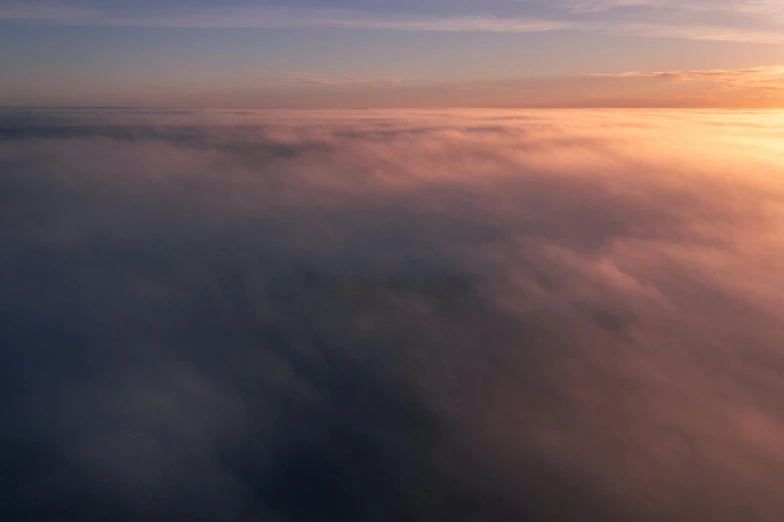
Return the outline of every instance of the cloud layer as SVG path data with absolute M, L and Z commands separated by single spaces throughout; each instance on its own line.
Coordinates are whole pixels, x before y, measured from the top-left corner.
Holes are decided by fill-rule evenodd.
M 782 315 L 784 304 L 781 112 L 578 111 L 308 112 L 260 111 L 15 111 L 0 115 L 0 242 L 0 403 L 6 413 L 0 426 L 3 520 L 399 521 L 404 520 L 613 521 L 780 520 L 784 454 Z

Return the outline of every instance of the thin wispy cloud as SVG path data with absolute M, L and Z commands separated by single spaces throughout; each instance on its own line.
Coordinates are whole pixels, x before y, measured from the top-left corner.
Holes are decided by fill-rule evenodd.
M 566 0 L 558 2 L 526 1 L 513 4 L 498 2 L 461 4 L 460 9 L 451 9 L 425 3 L 420 7 L 403 4 L 382 10 L 347 1 L 331 3 L 329 8 L 314 8 L 307 4 L 286 4 L 265 3 L 252 5 L 230 2 L 217 8 L 186 2 L 121 10 L 104 3 L 47 3 L 13 2 L 0 5 L 0 20 L 63 24 L 209 28 L 230 27 L 245 28 L 296 27 L 316 27 L 416 31 L 473 31 L 518 33 L 567 30 L 654 37 L 726 41 L 784 43 L 784 3 L 760 0 L 691 1 L 679 2 L 668 0 Z
M 445 83 L 433 81 L 403 82 L 398 80 L 361 77 L 333 77 L 317 74 L 294 74 L 281 76 L 280 82 L 319 86 L 345 87 L 346 99 L 356 100 L 355 91 L 347 88 L 352 86 L 369 87 L 386 87 L 405 100 L 411 92 L 431 100 L 432 106 L 525 107 L 614 107 L 705 108 L 769 106 L 784 102 L 784 65 L 748 68 L 657 71 L 631 71 L 611 73 L 588 73 L 558 76 L 512 79 L 502 81 Z M 372 102 L 362 101 L 372 107 Z
M 421 16 L 406 14 L 390 15 L 357 10 L 324 8 L 320 9 L 268 7 L 234 7 L 159 11 L 140 13 L 119 13 L 111 10 L 93 9 L 84 7 L 39 5 L 35 6 L 12 6 L 0 7 L 0 20 L 45 22 L 65 24 L 200 28 L 223 28 L 326 27 L 352 29 L 373 29 L 427 31 L 536 32 L 572 28 L 574 24 L 567 21 L 521 17 L 505 18 L 494 16 Z
M 396 79 L 384 78 L 348 77 L 343 78 L 326 76 L 318 74 L 296 74 L 281 77 L 280 81 L 284 83 L 291 83 L 307 85 L 324 86 L 346 86 L 369 87 L 390 87 L 403 85 L 402 81 Z
M 598 13 L 607 11 L 613 9 L 621 8 L 646 6 L 647 7 L 660 5 L 661 3 L 654 0 L 571 0 L 563 3 L 563 8 L 569 12 L 578 13 Z
M 736 103 L 742 100 L 746 103 L 761 103 L 782 102 L 782 97 L 770 94 L 784 90 L 784 66 L 770 66 L 747 68 L 682 71 L 633 72 L 588 74 L 584 76 L 621 82 L 637 82 L 650 83 L 653 90 L 669 84 L 678 88 L 679 95 L 683 95 L 683 89 L 693 89 L 692 95 L 701 97 L 706 101 L 711 101 L 713 106 L 719 106 Z
M 775 79 L 780 80 L 784 79 L 784 66 L 768 66 L 748 68 L 682 71 L 636 72 L 606 73 L 588 73 L 586 76 L 620 78 L 650 78 L 679 81 L 701 80 L 724 81 L 754 80 L 763 79 Z

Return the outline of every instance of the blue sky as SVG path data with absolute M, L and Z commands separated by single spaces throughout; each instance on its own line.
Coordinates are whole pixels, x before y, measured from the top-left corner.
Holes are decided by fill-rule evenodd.
M 766 68 L 760 84 L 758 68 L 784 64 L 784 2 L 769 0 L 451 0 L 401 1 L 359 0 L 229 1 L 181 0 L 166 2 L 114 0 L 39 1 L 0 0 L 0 103 L 6 105 L 175 105 L 310 107 L 454 105 L 458 106 L 619 105 L 778 105 L 778 78 Z M 645 76 L 655 72 L 748 71 L 741 89 L 736 78 L 729 95 L 723 76 L 687 76 Z

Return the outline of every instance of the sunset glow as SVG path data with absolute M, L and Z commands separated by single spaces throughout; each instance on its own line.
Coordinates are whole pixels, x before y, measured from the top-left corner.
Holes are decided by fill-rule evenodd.
M 208 0 L 134 0 L 3 0 L 0 4 L 0 105 L 321 108 L 388 107 L 580 107 L 763 108 L 784 106 L 784 4 L 777 0 L 498 0 L 450 2 L 422 1 L 334 0 L 326 3 L 309 0 L 230 0 L 218 3 Z

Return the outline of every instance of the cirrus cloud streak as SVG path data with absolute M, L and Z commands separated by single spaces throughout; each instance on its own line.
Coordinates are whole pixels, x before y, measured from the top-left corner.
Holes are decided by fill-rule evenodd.
M 33 22 L 78 25 L 103 25 L 206 28 L 233 27 L 314 27 L 416 31 L 477 31 L 498 32 L 585 31 L 638 36 L 766 43 L 783 43 L 784 11 L 780 3 L 746 0 L 728 0 L 721 2 L 651 0 L 539 2 L 531 0 L 523 2 L 467 2 L 453 9 L 444 8 L 443 4 L 403 2 L 381 8 L 374 2 L 335 1 L 327 7 L 314 7 L 310 2 L 250 4 L 236 0 L 217 7 L 197 1 L 183 1 L 165 5 L 144 3 L 131 7 L 106 2 L 92 1 L 58 3 L 10 1 L 0 5 L 0 21 Z

